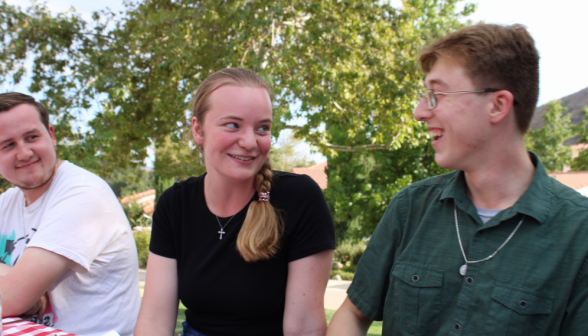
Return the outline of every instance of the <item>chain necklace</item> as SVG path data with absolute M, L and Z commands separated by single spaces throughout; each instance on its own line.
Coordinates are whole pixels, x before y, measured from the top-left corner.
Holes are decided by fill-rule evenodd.
M 219 235 L 220 233 L 219 240 L 222 240 L 222 235 L 226 233 L 224 230 L 224 229 L 235 216 L 236 214 L 229 219 L 225 225 L 221 225 L 219 218 L 215 215 L 216 218 L 220 228 L 220 231 L 218 231 Z
M 511 239 L 517 231 L 525 219 L 526 215 L 524 215 L 516 227 L 513 231 L 505 241 L 494 253 L 487 257 L 483 259 L 475 261 L 468 261 L 465 253 L 463 248 L 459 230 L 457 214 L 457 208 L 454 202 L 454 216 L 456 225 L 456 229 L 459 243 L 461 251 L 465 260 L 465 264 L 461 266 L 459 271 L 462 276 L 465 276 L 467 269 L 467 265 L 470 264 L 486 261 L 494 257 Z

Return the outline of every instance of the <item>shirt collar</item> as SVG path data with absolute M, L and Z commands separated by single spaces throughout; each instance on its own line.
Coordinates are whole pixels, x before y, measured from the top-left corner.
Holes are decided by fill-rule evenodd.
M 535 173 L 532 181 L 528 188 L 514 205 L 500 213 L 501 217 L 505 219 L 512 217 L 519 213 L 535 218 L 538 223 L 544 223 L 548 217 L 551 201 L 551 195 L 552 181 L 540 160 L 535 153 L 529 151 L 530 158 L 535 167 Z M 441 201 L 448 198 L 454 199 L 457 206 L 462 210 L 470 214 L 473 218 L 477 218 L 477 212 L 474 205 L 467 195 L 466 188 L 465 176 L 463 171 L 458 171 L 450 181 L 444 188 L 439 200 Z

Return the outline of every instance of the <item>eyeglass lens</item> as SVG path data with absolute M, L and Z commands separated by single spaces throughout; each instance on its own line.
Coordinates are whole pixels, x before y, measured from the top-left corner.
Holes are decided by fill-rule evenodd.
M 425 94 L 429 109 L 433 109 L 436 107 L 437 103 L 436 96 L 433 91 L 433 90 L 428 89 L 430 90 L 426 90 L 426 94 Z

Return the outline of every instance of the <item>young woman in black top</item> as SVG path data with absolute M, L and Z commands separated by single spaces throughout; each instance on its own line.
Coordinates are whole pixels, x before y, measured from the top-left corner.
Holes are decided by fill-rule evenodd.
M 179 298 L 187 308 L 183 335 L 324 335 L 326 331 L 323 299 L 332 261 L 332 250 L 335 246 L 333 222 L 321 190 L 308 176 L 272 171 L 267 157 L 271 146 L 272 107 L 270 86 L 251 71 L 231 67 L 214 73 L 201 84 L 192 103 L 192 134 L 205 158 L 207 174 L 177 183 L 164 192 L 158 200 L 154 217 L 145 291 L 135 335 L 171 335 L 174 329 Z

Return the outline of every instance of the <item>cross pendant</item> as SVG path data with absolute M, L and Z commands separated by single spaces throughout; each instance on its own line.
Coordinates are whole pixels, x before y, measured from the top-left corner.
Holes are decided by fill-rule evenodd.
M 219 240 L 223 240 L 222 239 L 223 234 L 227 233 L 224 231 L 225 230 L 221 228 L 221 230 L 217 232 L 220 234 L 219 239 Z

